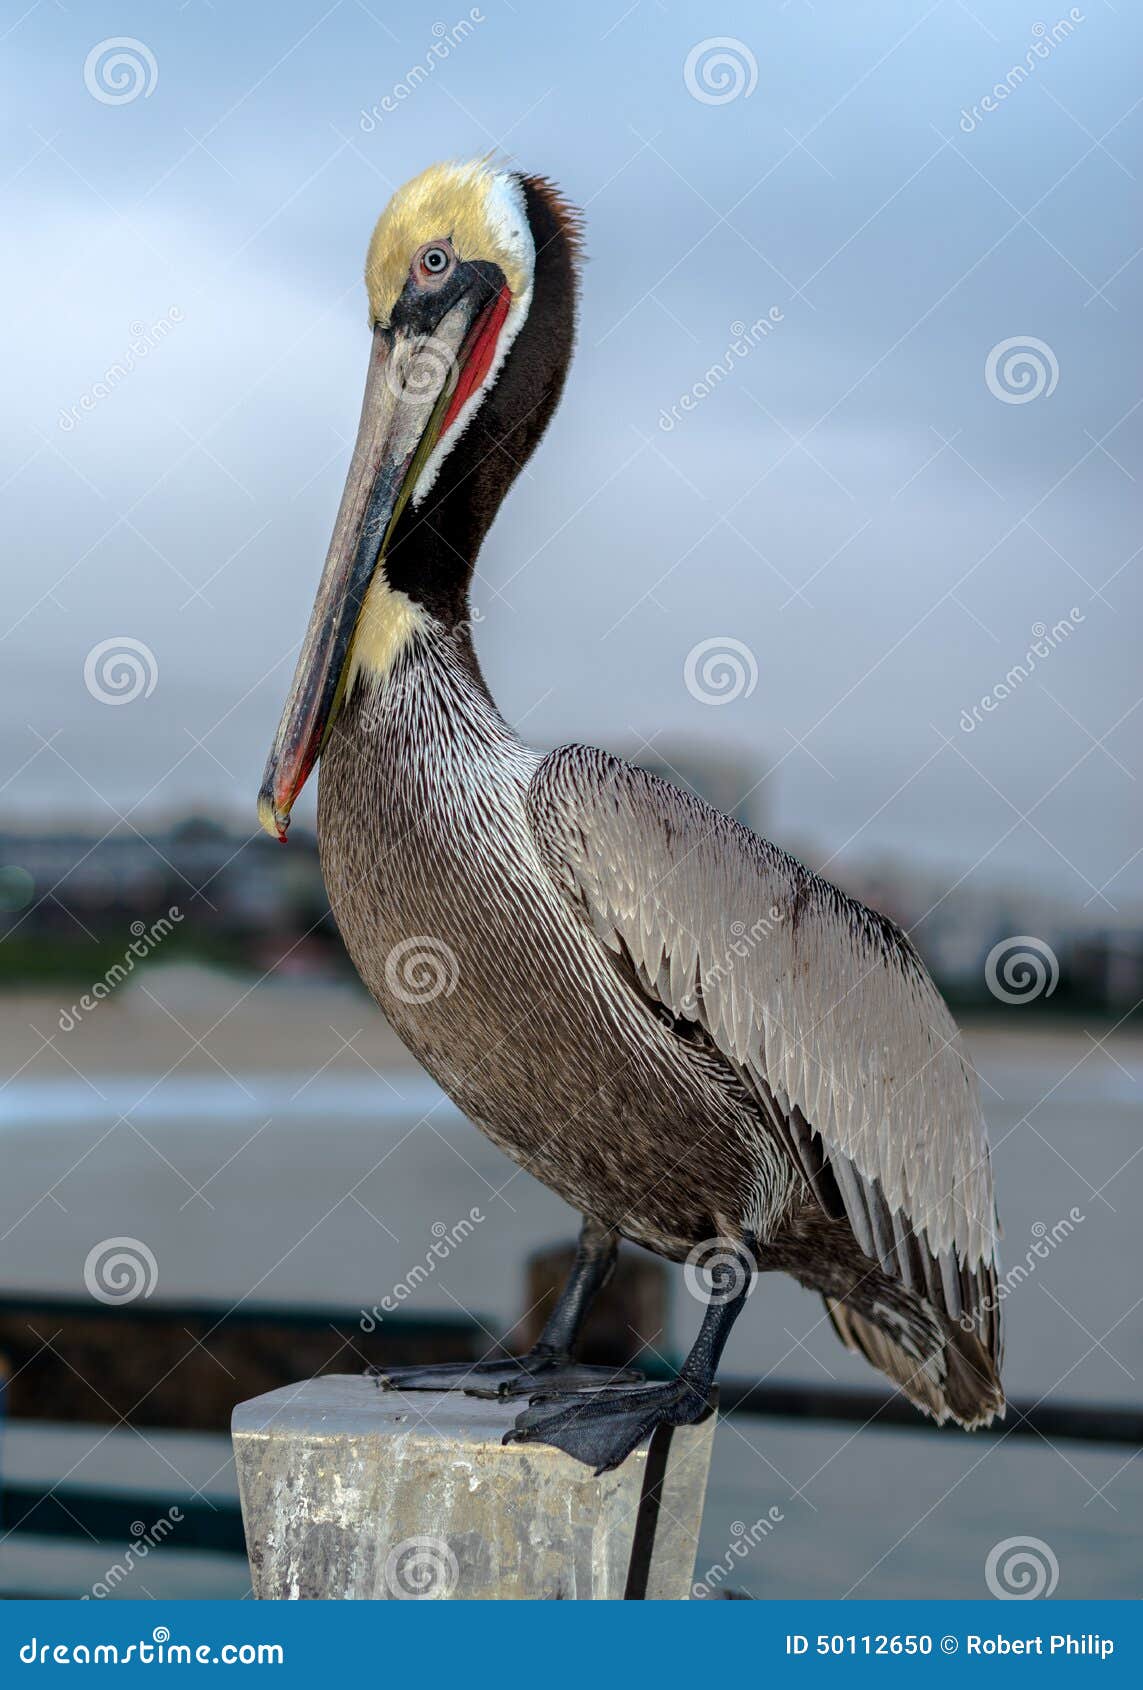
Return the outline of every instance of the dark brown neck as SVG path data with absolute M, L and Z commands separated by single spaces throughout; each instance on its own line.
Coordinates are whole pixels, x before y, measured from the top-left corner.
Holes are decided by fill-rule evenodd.
M 495 382 L 441 466 L 437 480 L 419 508 L 406 507 L 390 543 L 384 566 L 390 586 L 404 593 L 448 625 L 467 621 L 468 588 L 482 541 L 507 492 L 540 441 L 561 394 L 574 344 L 577 295 L 578 228 L 575 217 L 551 186 L 538 178 L 520 179 L 536 250 L 532 303 Z

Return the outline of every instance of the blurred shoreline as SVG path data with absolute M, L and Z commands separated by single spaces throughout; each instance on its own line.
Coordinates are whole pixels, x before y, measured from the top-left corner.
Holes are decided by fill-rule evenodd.
M 0 1062 L 5 1080 L 78 1075 L 251 1072 L 364 1076 L 421 1071 L 367 995 L 350 983 L 246 978 L 189 963 L 141 970 L 128 986 L 94 1007 L 65 1032 L 59 1022 L 80 994 L 66 983 L 53 990 L 17 990 L 3 994 L 0 1021 Z M 1116 1028 L 1109 1017 L 1053 1015 L 1050 1005 L 1001 1006 L 993 1016 L 957 1015 L 971 1053 L 981 1067 L 995 1058 L 1035 1061 L 1049 1057 L 1066 1067 L 1092 1054 L 1097 1036 L 1108 1053 L 1124 1063 L 1143 1060 L 1143 1031 L 1135 1021 Z

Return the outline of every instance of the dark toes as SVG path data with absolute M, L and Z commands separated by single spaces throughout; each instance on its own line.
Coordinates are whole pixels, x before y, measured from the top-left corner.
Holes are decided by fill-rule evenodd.
M 597 1387 L 641 1384 L 646 1376 L 633 1370 L 613 1370 L 598 1366 L 564 1363 L 539 1367 L 502 1382 L 496 1390 L 474 1390 L 471 1394 L 498 1397 L 503 1400 L 527 1397 L 530 1401 L 570 1396 L 591 1390 L 593 1395 L 604 1394 Z
M 702 1419 L 708 1410 L 706 1400 L 684 1382 L 669 1385 L 629 1389 L 606 1389 L 570 1394 L 553 1390 L 533 1392 L 528 1408 L 521 1413 L 503 1442 L 542 1442 L 558 1448 L 602 1473 L 618 1466 L 657 1426 L 692 1424 Z
M 466 1394 L 487 1399 L 508 1400 L 512 1399 L 563 1396 L 601 1386 L 643 1383 L 644 1375 L 634 1370 L 609 1368 L 555 1359 L 532 1360 L 512 1375 L 497 1382 L 466 1386 Z
M 484 1379 L 495 1385 L 499 1379 L 519 1377 L 519 1368 L 513 1360 L 501 1361 L 390 1367 L 371 1366 L 366 1371 L 367 1376 L 374 1378 L 379 1388 L 386 1390 L 442 1392 L 467 1389 L 470 1382 Z
M 513 1428 L 502 1439 L 503 1444 L 538 1442 L 557 1448 L 600 1474 L 619 1466 L 655 1427 L 651 1417 L 599 1420 L 586 1416 L 577 1408 L 568 1408 L 553 1414 L 550 1409 L 524 1411 Z
M 530 1376 L 520 1374 L 510 1379 L 503 1379 L 498 1382 L 479 1385 L 473 1384 L 464 1386 L 464 1394 L 469 1396 L 486 1400 L 502 1400 L 515 1395 L 525 1395 L 535 1388 Z

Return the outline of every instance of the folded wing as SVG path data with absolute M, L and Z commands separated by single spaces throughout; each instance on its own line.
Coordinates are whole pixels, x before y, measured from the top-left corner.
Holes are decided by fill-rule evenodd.
M 846 1219 L 863 1254 L 976 1337 L 996 1364 L 1001 1338 L 995 1292 L 996 1219 L 988 1147 L 977 1078 L 948 1009 L 907 937 L 895 924 L 853 900 L 766 841 L 685 792 L 605 753 L 573 745 L 544 759 L 527 795 L 530 821 L 544 864 L 559 888 L 612 954 L 637 973 L 641 988 L 679 1019 L 698 1022 L 751 1088 L 826 1214 Z

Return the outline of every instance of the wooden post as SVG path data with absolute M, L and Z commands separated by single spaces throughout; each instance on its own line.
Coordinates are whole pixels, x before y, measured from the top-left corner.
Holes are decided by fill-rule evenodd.
M 384 1392 L 363 1376 L 328 1375 L 242 1403 L 233 1415 L 234 1449 L 254 1594 L 260 1598 L 444 1599 L 684 1599 L 689 1595 L 716 1418 L 714 1411 L 699 1426 L 659 1431 L 614 1472 L 600 1476 L 562 1452 L 540 1444 L 500 1444 L 522 1405 L 452 1394 Z

